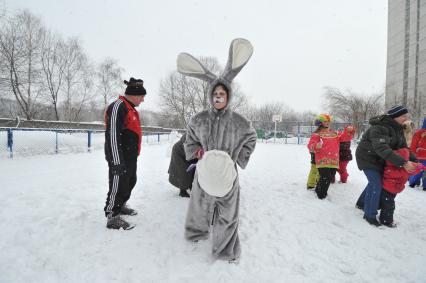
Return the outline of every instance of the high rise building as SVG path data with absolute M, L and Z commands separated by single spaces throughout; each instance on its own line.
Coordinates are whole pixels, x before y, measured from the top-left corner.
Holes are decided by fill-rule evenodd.
M 387 51 L 387 60 L 386 81 L 385 100 L 386 108 L 399 104 L 407 106 L 411 114 L 414 121 L 418 125 L 426 113 L 426 0 L 388 0 L 388 28 Z

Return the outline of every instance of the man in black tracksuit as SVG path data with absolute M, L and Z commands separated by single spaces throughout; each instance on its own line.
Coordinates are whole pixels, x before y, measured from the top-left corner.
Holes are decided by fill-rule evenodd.
M 132 78 L 129 81 L 123 81 L 127 85 L 125 96 L 121 96 L 115 101 L 109 105 L 105 112 L 105 123 L 106 127 L 105 136 L 105 157 L 108 163 L 109 171 L 109 189 L 106 202 L 104 209 L 107 220 L 107 228 L 114 229 L 124 228 L 126 231 L 135 227 L 121 217 L 121 215 L 136 215 L 137 212 L 126 205 L 132 190 L 136 183 L 137 158 L 140 152 L 142 133 L 139 116 L 135 107 L 142 103 L 146 94 L 146 90 L 143 86 L 143 81 Z
M 395 150 L 407 147 L 406 141 L 403 132 L 402 123 L 408 119 L 408 110 L 402 106 L 394 106 L 384 115 L 370 119 L 370 123 L 371 127 L 364 133 L 360 142 L 356 150 L 356 160 L 359 169 L 363 171 L 367 178 L 368 184 L 360 196 L 356 204 L 357 207 L 364 210 L 364 219 L 369 223 L 376 226 L 381 226 L 376 217 L 379 206 L 382 187 L 382 179 L 385 163 L 385 161 L 389 161 L 397 167 L 404 167 L 407 171 L 411 171 L 415 169 L 415 163 L 411 162 L 416 160 L 415 156 L 411 153 L 410 160 L 406 162 L 402 157 L 394 153 Z

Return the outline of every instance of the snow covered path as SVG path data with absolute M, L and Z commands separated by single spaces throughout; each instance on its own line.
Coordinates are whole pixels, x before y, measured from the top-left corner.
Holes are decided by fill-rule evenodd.
M 372 227 L 363 220 L 361 211 L 354 208 L 354 204 L 365 183 L 363 173 L 357 170 L 355 162 L 349 164 L 349 184 L 332 184 L 327 199 L 321 201 L 305 187 L 310 158 L 305 146 L 259 143 L 246 170 L 240 170 L 241 194 L 241 212 L 240 233 L 243 254 L 238 265 L 213 260 L 211 256 L 211 244 L 209 240 L 195 244 L 186 242 L 183 237 L 183 228 L 188 200 L 177 197 L 177 190 L 168 183 L 168 145 L 144 145 L 138 165 L 138 182 L 129 203 L 141 213 L 130 218 L 138 226 L 130 231 L 111 231 L 106 229 L 103 207 L 107 191 L 107 166 L 101 150 L 88 154 L 40 156 L 12 159 L 0 159 L 1 220 L 0 251 L 0 282 L 192 282 L 426 282 L 426 193 L 418 189 L 408 188 L 396 198 L 395 218 L 399 225 L 396 229 Z

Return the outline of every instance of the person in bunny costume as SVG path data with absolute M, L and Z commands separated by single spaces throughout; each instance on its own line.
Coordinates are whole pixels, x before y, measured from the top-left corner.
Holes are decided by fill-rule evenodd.
M 241 251 L 238 234 L 239 216 L 239 200 L 240 188 L 236 163 L 244 170 L 255 147 L 257 136 L 254 129 L 246 118 L 230 109 L 229 105 L 232 99 L 232 81 L 250 59 L 253 49 L 249 41 L 242 39 L 234 39 L 230 46 L 228 62 L 222 75 L 218 77 L 205 68 L 197 59 L 185 52 L 178 55 L 177 64 L 178 70 L 181 74 L 198 78 L 208 82 L 210 86 L 209 91 L 210 95 L 209 100 L 212 106 L 210 109 L 199 112 L 192 117 L 187 126 L 187 136 L 184 144 L 187 161 L 198 158 L 185 225 L 185 239 L 195 242 L 208 238 L 212 224 L 212 252 L 215 257 L 223 260 L 238 261 Z

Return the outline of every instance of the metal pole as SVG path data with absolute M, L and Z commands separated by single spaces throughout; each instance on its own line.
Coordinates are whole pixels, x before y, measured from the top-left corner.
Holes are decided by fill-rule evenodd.
M 55 147 L 55 153 L 58 154 L 58 132 L 56 130 L 55 134 L 56 136 Z
M 275 124 L 274 135 L 274 142 L 275 144 L 276 134 L 277 120 L 276 122 L 275 120 Z
M 13 158 L 13 130 L 9 128 L 7 131 L 7 146 L 9 150 L 9 158 Z
M 160 143 L 160 133 L 158 133 L 158 143 Z
M 88 131 L 88 151 L 90 154 L 91 150 L 91 143 L 92 131 Z
M 298 129 L 298 135 L 297 133 L 298 137 L 298 144 L 300 144 L 300 122 L 297 123 Z

